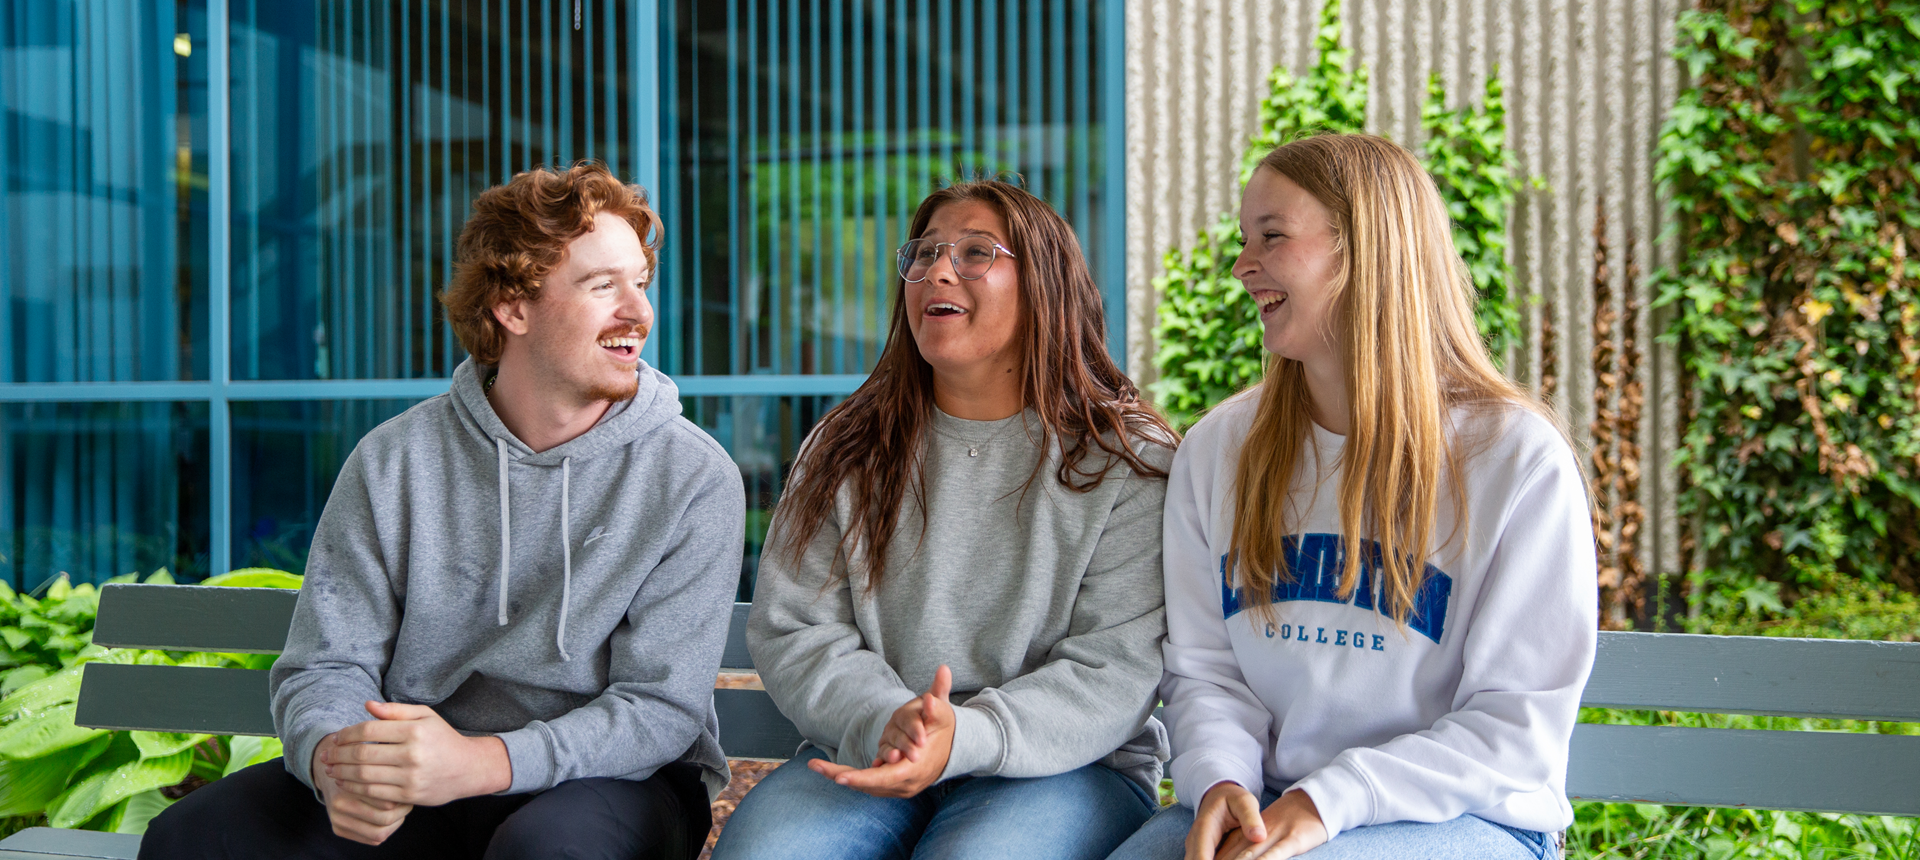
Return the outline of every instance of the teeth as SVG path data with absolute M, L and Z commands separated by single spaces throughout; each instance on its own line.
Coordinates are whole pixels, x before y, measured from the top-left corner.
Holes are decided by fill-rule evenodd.
M 1258 300 L 1259 309 L 1263 313 L 1272 309 L 1285 301 L 1285 296 L 1277 296 L 1273 297 Z
M 641 340 L 637 337 L 615 337 L 602 339 L 598 341 L 598 345 L 602 347 L 612 348 L 619 347 L 631 347 L 638 348 Z
M 928 312 L 945 310 L 957 313 L 964 313 L 964 309 L 952 304 L 946 303 L 938 303 L 928 306 Z

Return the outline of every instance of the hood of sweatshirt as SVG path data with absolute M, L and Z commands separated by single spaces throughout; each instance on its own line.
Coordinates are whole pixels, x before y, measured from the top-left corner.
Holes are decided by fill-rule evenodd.
M 562 566 L 560 610 L 554 643 L 562 660 L 572 659 L 565 647 L 567 620 L 571 608 L 572 584 L 570 529 L 572 464 L 583 463 L 616 450 L 681 415 L 678 391 L 671 379 L 642 361 L 636 370 L 637 390 L 632 398 L 612 404 L 598 422 L 581 436 L 548 450 L 536 453 L 505 426 L 486 397 L 485 382 L 494 371 L 469 359 L 457 366 L 449 393 L 461 429 L 495 451 L 497 466 L 497 503 L 500 520 L 500 546 L 496 582 L 497 602 L 496 625 L 510 624 L 509 597 L 512 573 L 510 466 L 558 469 L 562 485 L 558 498 L 560 528 L 555 538 L 561 548 Z

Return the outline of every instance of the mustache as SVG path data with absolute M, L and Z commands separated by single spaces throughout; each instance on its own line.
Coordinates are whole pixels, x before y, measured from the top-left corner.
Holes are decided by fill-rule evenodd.
M 636 325 L 632 326 L 624 326 L 611 328 L 602 332 L 597 339 L 603 339 L 630 335 L 643 339 L 647 338 L 650 333 L 650 326 L 644 325 Z

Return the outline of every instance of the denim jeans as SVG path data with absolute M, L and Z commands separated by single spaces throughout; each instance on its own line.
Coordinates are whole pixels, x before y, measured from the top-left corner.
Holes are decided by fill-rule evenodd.
M 877 798 L 838 784 L 808 769 L 805 762 L 825 756 L 811 749 L 774 770 L 748 793 L 726 824 L 712 854 L 713 860 L 788 858 L 808 860 L 960 860 L 964 858 L 1019 858 L 1023 860 L 1099 860 L 1139 828 L 1153 812 L 1156 804 L 1143 788 L 1108 768 L 1092 764 L 1064 774 L 1038 778 L 964 777 L 944 781 L 909 799 Z
M 1352 829 L 1300 856 L 1305 860 L 1369 860 L 1373 858 L 1417 857 L 1423 860 L 1553 860 L 1561 855 L 1556 835 L 1507 827 L 1468 814 L 1449 821 L 1436 823 L 1398 822 Z M 1184 844 L 1194 818 L 1194 811 L 1178 803 L 1159 812 L 1110 856 L 1109 860 L 1180 860 L 1184 855 Z M 1277 793 L 1267 789 L 1262 795 L 1262 807 L 1277 801 Z

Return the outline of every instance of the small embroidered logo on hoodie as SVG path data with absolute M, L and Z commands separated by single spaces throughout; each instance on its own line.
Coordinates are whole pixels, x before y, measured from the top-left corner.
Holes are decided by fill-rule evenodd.
M 605 536 L 604 526 L 595 526 L 587 537 L 583 542 L 583 547 Z

